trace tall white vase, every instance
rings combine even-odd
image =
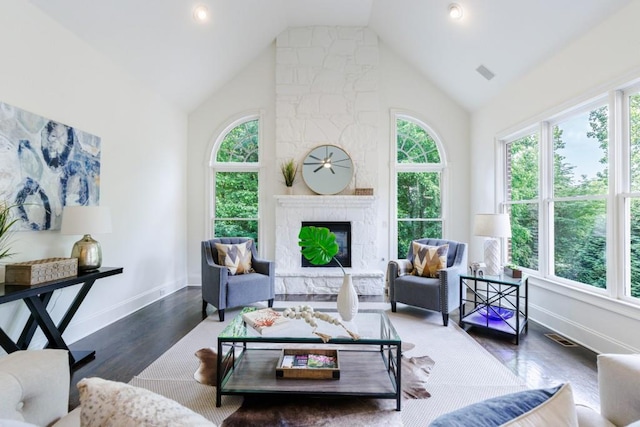
[[[344,274],[343,283],[339,291],[337,298],[337,310],[343,320],[348,321],[352,320],[356,315],[358,311],[358,303],[359,305],[358,296],[352,282],[352,278],[350,274]]]

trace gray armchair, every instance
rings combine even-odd
[[[410,246],[406,259],[394,260],[390,261],[388,265],[387,276],[392,312],[396,312],[398,302],[435,311],[441,312],[444,326],[448,325],[449,313],[460,306],[460,293],[459,276],[467,271],[467,244],[448,240],[424,238],[415,240],[416,242],[427,245],[438,246],[449,243],[447,258],[447,267],[439,272],[439,278],[432,278],[410,275],[413,264],[413,252]]]
[[[203,241],[201,247],[202,281],[202,297],[203,301],[202,310],[203,317],[206,316],[207,303],[217,308],[220,321],[224,321],[224,310],[229,307],[236,307],[260,301],[268,301],[268,306],[272,308],[275,295],[275,262],[258,259],[255,245],[251,246],[252,256],[251,266],[256,272],[236,275],[229,274],[229,269],[218,264],[218,252],[214,243],[235,244],[246,242],[249,238],[216,238],[208,241]]]

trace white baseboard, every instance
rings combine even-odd
[[[597,353],[639,353],[640,349],[635,348],[593,329],[585,326],[565,317],[534,304],[529,304],[529,318],[534,321]]]
[[[173,282],[156,287],[106,308],[83,318],[74,318],[69,325],[63,335],[65,342],[69,345],[117,321],[142,308],[186,286],[184,283]],[[28,348],[33,349],[42,348],[47,344],[47,340],[39,329]]]

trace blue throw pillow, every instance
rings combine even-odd
[[[497,427],[506,423],[533,410],[546,402],[559,392],[566,385],[560,385],[552,388],[529,390],[510,394],[482,401],[443,415],[439,417],[430,424],[430,427],[466,427],[470,426],[479,427]],[[566,384],[567,393],[571,393],[570,385]],[[570,402],[573,407],[572,395]]]

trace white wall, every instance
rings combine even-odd
[[[640,2],[632,2],[625,8],[556,55],[540,65],[517,82],[511,85],[495,99],[472,116],[471,155],[473,159],[471,181],[471,212],[467,220],[471,222],[475,213],[495,211],[495,137],[501,133],[536,119],[540,114],[582,101],[627,80],[640,77],[640,39],[637,35],[637,23],[640,18]],[[530,292],[531,317],[599,352],[640,351],[640,309],[617,303],[605,302],[585,293],[546,284],[534,278]],[[471,244],[470,259],[481,259],[481,242],[479,238],[470,237]]]
[[[205,183],[209,176],[208,163],[213,140],[231,119],[245,111],[264,110],[263,128],[264,158],[267,165],[263,179],[265,184],[261,196],[264,208],[261,213],[263,232],[263,255],[271,259],[275,259],[274,249],[275,207],[274,195],[285,194],[278,163],[275,159],[275,46],[272,45],[222,89],[213,95],[189,116],[189,145],[188,178],[189,198],[188,271],[189,283],[200,284],[200,241],[208,238],[206,222],[210,202]],[[373,187],[377,198],[380,226],[376,231],[379,235],[381,264],[385,264],[389,256],[389,186],[390,144],[395,144],[389,127],[390,109],[400,109],[414,115],[428,124],[437,132],[444,144],[451,169],[448,184],[449,202],[447,206],[447,237],[465,241],[469,233],[468,227],[469,173],[469,114],[380,41],[379,87],[381,115],[377,140],[371,142],[377,149],[378,173]],[[287,157],[282,153],[277,153],[281,157]]]
[[[97,281],[64,336],[69,343],[75,341],[156,299],[186,284],[186,157],[187,117],[144,86],[143,82],[135,81],[75,36],[24,0],[3,0],[0,5],[0,100],[28,111],[75,127],[102,138],[101,171],[101,205],[111,207],[114,233],[95,237],[101,242],[103,250],[103,265],[124,267],[124,274]],[[69,255],[73,244],[80,236],[61,236],[58,231],[16,233],[15,249],[19,254],[9,261],[21,261]],[[27,312],[22,301],[0,305],[0,325],[14,338],[19,334]],[[50,304],[54,321],[60,318],[78,287],[74,287],[56,293]],[[42,345],[43,336],[36,335],[33,346]]]

